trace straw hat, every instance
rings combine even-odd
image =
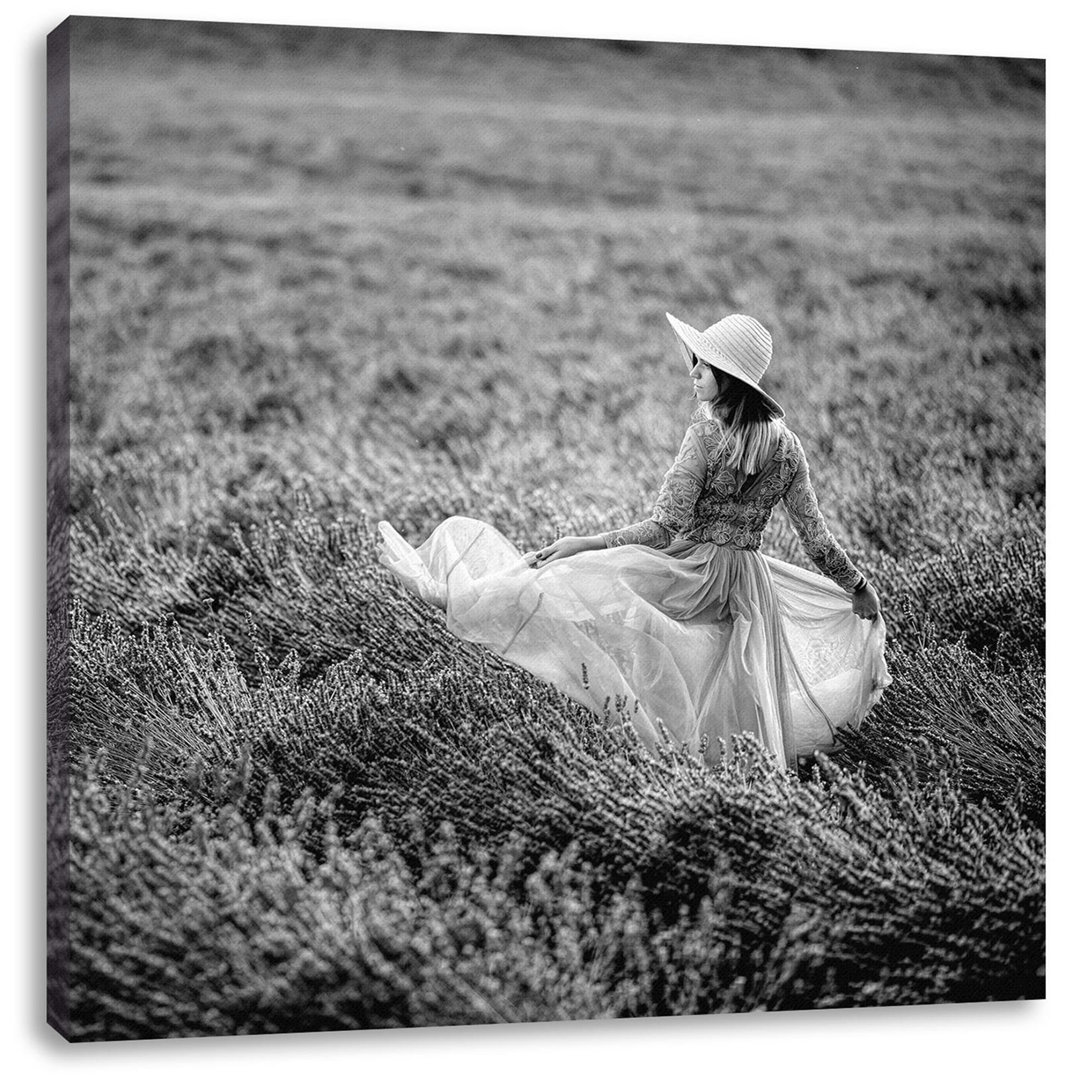
[[[728,315],[702,332],[666,313],[682,347],[688,370],[692,370],[694,354],[706,363],[751,386],[758,391],[770,411],[778,419],[785,415],[781,406],[760,388],[759,381],[769,365],[772,355],[772,339],[761,323],[752,317],[742,314]]]

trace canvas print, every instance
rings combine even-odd
[[[1045,67],[1043,59],[81,17],[49,34],[48,1022],[70,1041],[93,1041],[1019,1000],[1044,997],[1045,466]]]

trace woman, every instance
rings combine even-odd
[[[831,535],[821,516],[800,442],[782,421],[784,410],[758,385],[773,355],[771,337],[755,318],[733,313],[701,332],[668,314],[701,404],[663,481],[651,518],[602,535],[564,537],[523,557],[493,526],[463,516],[447,519],[415,550],[385,522],[378,523],[384,546],[379,559],[421,596],[447,610],[447,628],[463,639],[483,644],[603,715],[629,721],[650,747],[666,735],[711,763],[721,759],[735,733],[751,732],[788,767],[803,755],[836,746],[836,729],[857,727],[890,680],[884,660],[885,629],[876,592]],[[758,548],[772,509],[780,501],[821,576],[761,554]]]

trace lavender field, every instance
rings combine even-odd
[[[1044,995],[1045,442],[1044,437],[1044,64],[1040,61],[74,18],[71,24],[70,336],[68,477],[58,465],[52,554],[68,558],[69,596],[51,627],[50,840],[68,871],[50,883],[72,912],[53,926],[51,1021],[73,1039],[92,1040],[1037,998]],[[376,562],[374,522],[385,518],[416,543],[452,513],[491,521],[525,551],[561,534],[606,531],[646,516],[693,406],[664,311],[702,327],[733,310],[755,313],[772,331],[776,353],[766,381],[805,446],[830,528],[881,592],[893,683],[860,731],[799,775],[779,773],[750,742],[712,771],[673,746],[659,758],[544,684],[447,633],[442,614],[408,593]],[[782,514],[765,535],[769,554],[810,566]]]

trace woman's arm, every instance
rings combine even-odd
[[[783,497],[784,504],[788,517],[809,557],[821,571],[848,592],[853,594],[866,580],[853,564],[827,527],[820,510],[810,478],[808,464],[801,444],[796,437],[795,444],[798,455],[798,463],[795,475]]]
[[[677,456],[665,475],[650,518],[601,535],[606,547],[636,544],[657,548],[666,548],[674,535],[688,527],[706,479],[707,455],[700,431],[693,423],[687,430]]]
[[[604,547],[612,547],[635,544],[656,548],[664,548],[671,542],[671,531],[653,519],[646,519],[621,528],[600,535]]]
[[[620,529],[593,536],[564,537],[548,546],[524,556],[530,565],[536,566],[583,551],[634,544],[657,548],[666,548],[674,535],[688,525],[705,480],[706,470],[706,451],[699,431],[692,425],[688,428],[679,452],[664,478],[650,519],[639,521]]]

